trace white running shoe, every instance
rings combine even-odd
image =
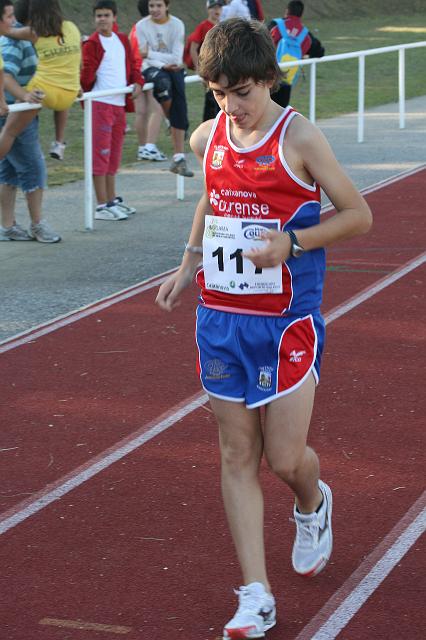
[[[127,219],[128,215],[120,208],[117,206],[114,205],[110,206],[104,206],[96,209],[95,214],[95,219],[100,220],[115,221],[119,221]]]
[[[292,564],[295,571],[299,574],[308,577],[315,576],[324,568],[330,557],[333,545],[332,527],[331,523],[332,509],[332,493],[330,487],[320,479],[318,485],[323,495],[323,501],[318,511],[310,514],[302,514],[294,506],[294,517],[297,531],[292,553]]]
[[[125,204],[122,197],[118,196],[114,199],[113,203],[115,208],[119,208],[121,210],[127,215],[132,215],[136,213],[136,209]]]
[[[51,143],[51,145],[49,155],[53,158],[61,161],[64,159],[64,155],[66,147],[66,143],[62,143],[57,141],[55,141]]]
[[[167,156],[162,152],[158,149],[149,150],[144,147],[138,150],[137,156],[139,160],[145,160],[157,162],[162,162],[167,160]]]
[[[46,220],[42,219],[40,222],[36,224],[32,223],[28,232],[31,237],[39,242],[44,243],[56,243],[61,241],[61,236],[57,233],[53,229]]]
[[[22,228],[22,226],[17,223],[8,228],[0,227],[0,241],[29,241],[34,239],[26,230]]]
[[[276,614],[275,599],[271,594],[267,593],[263,584],[258,582],[253,582],[246,586],[242,586],[239,590],[234,592],[239,596],[239,605],[236,614],[224,627],[223,640],[249,640],[265,637],[265,632],[272,628],[276,623]]]

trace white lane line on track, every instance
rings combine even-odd
[[[331,598],[305,628],[301,631],[295,640],[334,640],[342,630],[351,620],[363,605],[405,555],[426,529],[426,493],[425,491],[400,521]]]
[[[409,169],[394,176],[389,177],[361,190],[360,193],[364,196],[391,185],[401,180],[408,178],[417,173],[426,169],[426,163],[412,169]],[[326,213],[334,209],[334,206],[330,203],[321,208],[321,214]]]
[[[361,304],[381,291],[420,266],[426,262],[426,252],[424,252],[398,269],[373,284],[354,296],[344,303],[336,307],[325,315],[326,325],[345,314],[352,309]]]
[[[169,275],[177,270],[176,267],[130,287],[94,302],[79,309],[55,318],[0,342],[0,354],[29,343],[36,339],[88,316],[96,313],[116,303],[123,301],[161,284]],[[364,196],[399,181],[426,169],[426,163],[421,166],[408,170],[379,182],[361,191]],[[328,205],[322,208],[321,213],[324,213],[333,209],[333,205]]]
[[[0,535],[6,532],[47,506],[65,495],[161,433],[180,420],[207,402],[207,394],[199,393],[184,401],[153,421],[145,425],[138,431],[133,433],[110,448],[55,482],[49,485],[39,492],[1,515],[0,524]]]
[[[207,402],[207,394],[199,393],[177,405],[155,420],[145,425],[139,430],[117,443],[107,451],[103,452],[49,486],[0,515],[0,536],[56,500],[62,497],[88,480],[107,468],[183,418]],[[327,325],[386,288],[424,262],[426,258],[426,252],[420,256],[361,292],[343,304],[330,311],[324,318]]]
[[[177,269],[174,268],[138,284],[113,294],[79,309],[55,318],[47,322],[0,342],[0,354],[29,343],[45,335],[105,309],[117,303],[124,301],[152,288],[158,286],[165,281],[168,276]]]

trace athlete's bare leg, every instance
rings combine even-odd
[[[318,487],[319,471],[319,462],[316,453],[306,444],[313,406],[315,391],[315,380],[311,374],[306,381],[297,390],[270,403],[266,407],[264,438],[264,454],[271,468],[295,493],[297,506],[301,512],[308,513],[315,511],[322,501],[322,495]]]
[[[259,479],[259,468],[263,450],[263,439],[259,411],[247,409],[244,404],[236,403],[210,398],[210,402],[218,422],[222,465],[222,491],[225,510],[242,571],[244,584],[261,581],[269,592],[270,587],[266,572],[263,531],[263,497]]]

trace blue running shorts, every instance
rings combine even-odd
[[[259,316],[226,312],[199,306],[197,310],[196,337],[198,352],[197,369],[204,389],[212,396],[232,402],[244,402],[248,408],[255,408],[270,402],[297,389],[312,372],[317,383],[319,379],[320,364],[325,335],[325,324],[320,312],[300,317]]]

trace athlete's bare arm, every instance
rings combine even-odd
[[[180,304],[179,298],[182,292],[192,281],[198,266],[201,260],[201,256],[185,250],[179,270],[173,274],[161,285],[155,302],[163,309],[169,311]],[[202,243],[204,228],[204,221],[205,215],[212,212],[208,196],[205,189],[196,207],[191,232],[188,240],[188,244],[194,247],[200,247]],[[213,121],[209,120],[201,124],[193,133],[190,140],[190,145],[201,165],[203,164],[203,158]]]
[[[336,214],[317,225],[297,231],[297,240],[307,250],[328,246],[345,239],[365,233],[370,229],[372,222],[372,214],[366,202],[347,176],[337,161],[325,137],[317,127],[301,116],[296,116],[290,124],[285,137],[284,150],[286,160],[294,174],[302,180],[312,184],[314,180],[320,185],[336,209]],[[277,265],[288,258],[290,251],[290,240],[287,234],[272,232],[267,236],[269,241],[265,248],[258,251],[245,254],[258,267],[268,267]]]

